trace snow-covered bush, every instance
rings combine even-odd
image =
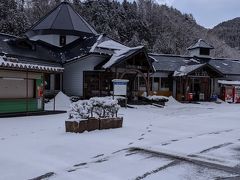
[[[70,109],[68,113],[69,115],[69,119],[76,119],[74,120],[86,119],[90,117],[100,118],[104,118],[117,116],[118,110],[119,112],[120,107],[117,100],[113,100],[112,97],[95,97],[88,100],[81,100],[72,104]]]
[[[112,117],[117,116],[118,111],[120,107],[118,104],[118,102],[115,98],[115,100],[112,99],[112,97],[95,97],[88,100],[91,102],[92,106],[92,114],[93,116],[102,117]]]
[[[92,104],[87,100],[81,100],[83,101],[79,101],[71,104],[71,107],[68,113],[69,115],[69,119],[76,119],[74,120],[87,119],[89,117],[90,117],[91,112],[92,108]]]

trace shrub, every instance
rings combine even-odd
[[[115,117],[113,116],[117,117],[117,114],[120,108],[120,107],[117,100],[113,100],[112,97],[95,97],[88,100],[81,100],[77,102],[74,103],[73,102],[69,111],[69,119],[74,119],[78,120],[82,119],[86,119],[90,117],[100,118]]]
[[[90,115],[92,107],[92,106],[88,100],[82,100],[71,104],[71,107],[68,113],[69,115],[69,119],[77,119],[75,120],[83,119],[87,119]]]

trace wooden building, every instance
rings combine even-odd
[[[200,39],[197,43],[188,48],[188,55],[178,55],[156,54],[149,54],[149,56],[153,61],[153,65],[156,71],[152,76],[152,94],[172,96],[181,101],[209,101],[213,97],[217,96],[221,99],[221,91],[220,84],[217,82],[220,80],[240,80],[240,60],[232,59],[220,59],[211,57],[211,51],[214,47],[205,42],[204,40]]]
[[[97,33],[72,7],[70,3],[64,1],[48,13],[29,29],[22,37],[18,37],[5,34],[0,34],[0,55],[1,59],[0,70],[0,113],[11,113],[37,111],[44,111],[43,101],[44,97],[52,97],[61,90],[69,96],[78,96],[84,98],[88,98],[94,96],[104,96],[112,94],[112,79],[123,78],[129,80],[128,93],[129,98],[134,99],[143,92],[149,93],[150,89],[149,80],[150,82],[150,73],[154,73],[154,69],[145,48],[141,46],[132,48],[125,46],[119,42],[115,41],[106,35]]]
[[[35,24],[21,37],[4,34],[0,34],[0,113],[10,113],[40,111],[44,111],[43,101],[44,97],[52,97],[61,90],[69,96],[78,96],[82,98],[87,98],[95,96],[105,96],[112,95],[113,91],[112,82],[113,79],[128,79],[128,98],[131,100],[137,100],[139,96],[146,95],[156,95],[173,96],[180,100],[188,100],[192,93],[192,100],[209,100],[213,94],[220,94],[220,88],[217,80],[240,80],[240,61],[231,59],[217,59],[211,58],[211,50],[214,48],[201,39],[192,46],[188,48],[189,56],[184,56],[160,54],[148,54],[146,49],[142,46],[134,47],[128,47],[116,41],[104,34],[99,33],[78,14],[72,7],[70,3],[64,1],[52,10]]]
[[[17,59],[13,58],[9,58],[0,56],[0,113],[30,112],[37,111],[44,111],[44,90],[45,92],[44,85],[44,78],[46,74],[55,74],[62,73],[63,68],[59,67],[47,66],[32,64],[21,63],[17,62]]]

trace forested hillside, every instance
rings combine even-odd
[[[204,39],[216,47],[214,55],[218,57],[231,57],[240,58],[240,55],[236,49],[231,48],[222,41],[217,38],[214,33],[198,25],[191,14],[183,14],[176,9],[164,5],[160,5],[151,0],[139,0],[132,2],[124,0],[121,4],[119,1],[107,0],[101,0],[97,1],[89,0],[82,1],[78,0],[73,0],[72,4],[77,11],[100,33],[105,33],[117,40],[129,46],[145,45],[150,52],[173,54],[185,54],[187,46],[188,47],[200,38]],[[60,2],[60,0],[0,0],[0,31],[4,33],[8,33],[16,35],[20,35],[23,33],[34,23]]]
[[[228,45],[239,50],[240,50],[240,17],[234,19],[221,23],[213,28],[212,31],[215,34],[221,39],[225,41]]]

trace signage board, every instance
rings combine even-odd
[[[127,94],[127,84],[129,81],[130,80],[122,79],[114,79],[113,81],[112,79],[113,85],[113,92],[114,90],[113,95],[115,96],[119,96],[117,95],[122,96],[126,96]]]

